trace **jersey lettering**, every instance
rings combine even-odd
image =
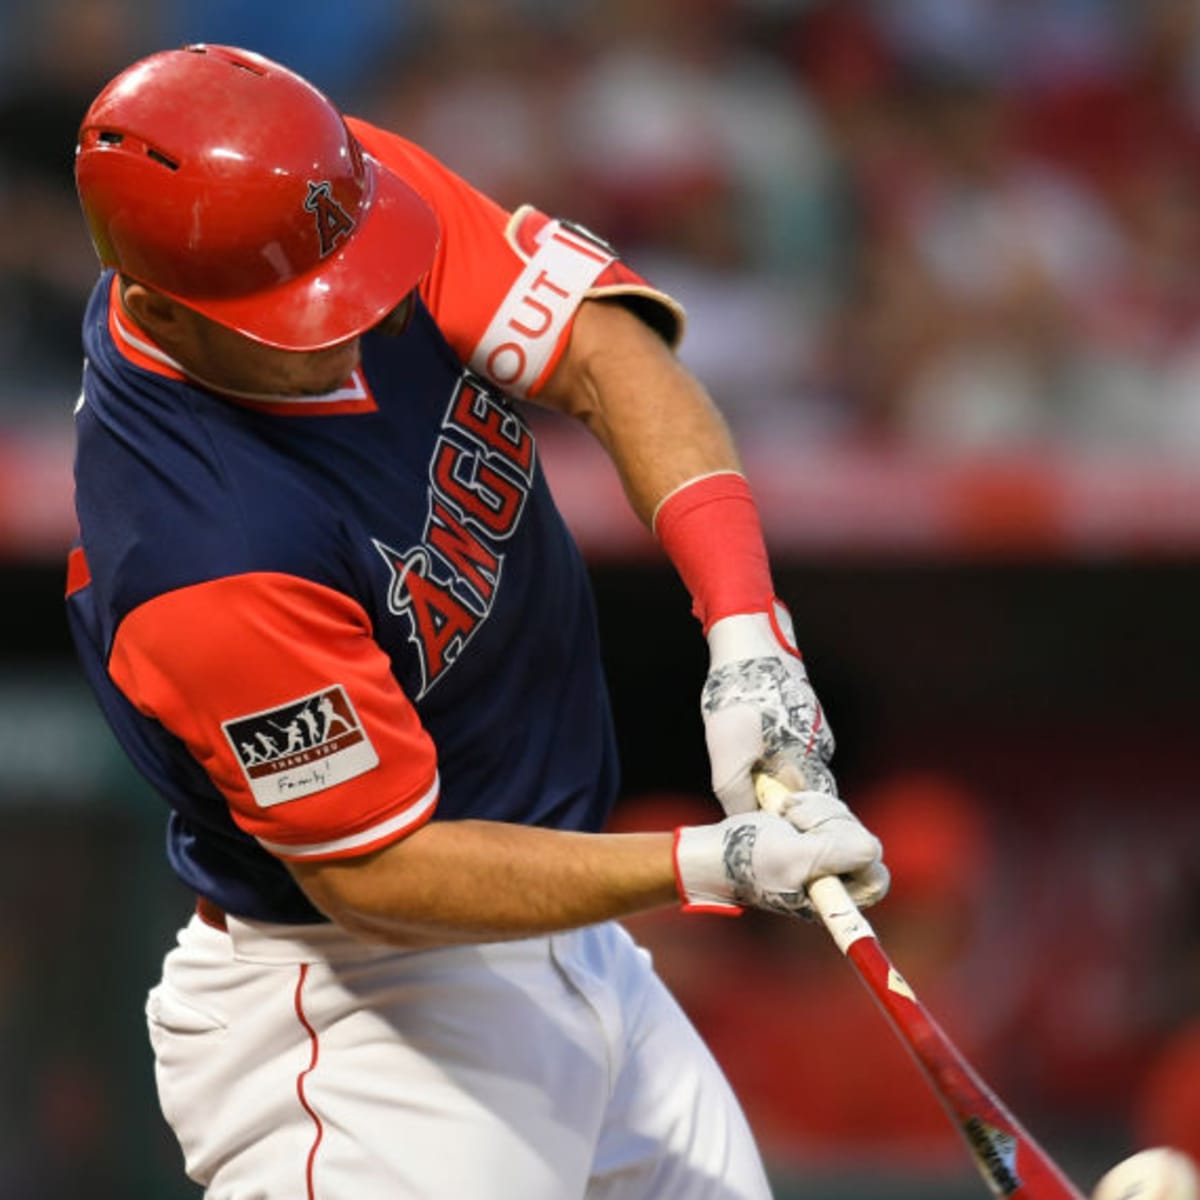
[[[534,476],[534,441],[520,417],[479,380],[466,371],[454,390],[430,461],[428,510],[420,545],[398,552],[378,538],[372,540],[392,573],[387,596],[387,610],[408,623],[408,638],[417,650],[421,677],[419,700],[457,660],[467,643],[490,613],[503,568],[503,547],[519,523]]]
[[[526,494],[519,486],[486,463],[477,451],[466,449],[444,438],[439,440],[432,466],[434,489],[459,507],[467,521],[480,527],[497,538],[506,538],[514,527]]]
[[[393,572],[387,606],[395,615],[408,617],[411,625],[410,637],[420,650],[423,682],[421,695],[454,663],[482,618],[454,594],[452,577],[440,577],[435,574],[430,554],[420,547],[401,555],[376,540],[375,544]]]
[[[520,474],[527,483],[532,476],[533,438],[525,426],[512,410],[497,401],[493,394],[473,384],[469,376],[463,383],[453,404],[451,419],[456,426],[486,449],[503,456]]]
[[[427,528],[429,544],[455,572],[459,579],[470,585],[484,610],[489,605],[498,580],[500,557],[479,541],[449,508],[435,496],[431,502],[430,520]]]

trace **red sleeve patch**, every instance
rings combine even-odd
[[[373,640],[368,616],[358,603],[329,588],[286,575],[264,573],[243,575],[191,586],[154,598],[128,615],[119,627],[108,666],[113,680],[135,706],[181,739],[226,798],[236,823],[279,857],[306,860],[353,856],[395,840],[432,816],[437,797],[436,752],[412,705],[395,680],[386,655]]]

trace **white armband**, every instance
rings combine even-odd
[[[484,335],[470,355],[469,366],[509,393],[524,398],[540,377],[584,296],[615,258],[611,249],[564,222],[550,219],[536,234],[536,249],[529,255],[525,268],[502,301]],[[514,225],[528,212],[522,209],[514,218]]]

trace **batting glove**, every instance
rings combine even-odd
[[[775,773],[784,762],[800,774],[805,789],[837,795],[837,786],[828,764],[834,752],[834,739],[795,645],[790,616],[784,606],[776,600],[770,612],[736,615],[717,620],[707,632],[711,660],[701,703],[714,792],[728,815],[757,809],[753,774],[760,769]]]
[[[787,817],[765,812],[736,814],[716,824],[680,827],[676,832],[675,859],[677,885],[686,911],[734,911],[745,905],[791,915],[809,916],[812,911],[805,891],[811,881],[829,874],[841,876],[860,904],[872,903],[886,893],[888,878],[879,841],[857,820],[842,801],[824,792],[796,793]]]

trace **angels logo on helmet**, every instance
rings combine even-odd
[[[350,235],[356,227],[356,222],[332,195],[332,184],[328,180],[318,183],[308,180],[308,193],[304,205],[305,209],[314,213],[320,244],[320,254],[323,258],[335,249],[339,240]]]

